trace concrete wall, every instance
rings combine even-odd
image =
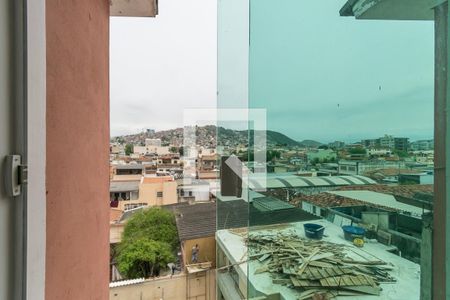
[[[362,221],[366,224],[372,224],[376,225],[378,229],[386,230],[389,229],[389,213],[387,212],[371,212],[365,211],[367,212],[362,212]]]
[[[109,209],[108,205],[109,189],[109,0],[80,0],[74,1],[46,0],[47,92],[47,148],[46,181],[47,196],[46,287],[46,300],[108,299],[109,263]]]
[[[184,241],[182,245],[183,258],[184,264],[191,264],[191,256],[192,248],[198,243],[200,250],[198,260],[198,262],[204,262],[211,261],[214,268],[216,264],[216,242],[214,236],[212,237],[201,238],[197,239]]]
[[[216,300],[215,283],[215,270],[190,275],[184,274],[173,276],[172,278],[168,277],[157,279],[150,279],[142,283],[119,287],[111,288],[110,291],[110,300],[118,300],[147,299],[152,300],[156,299],[173,300]]]

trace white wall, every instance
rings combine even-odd
[[[27,209],[27,263],[26,268],[27,286],[26,291],[27,299],[38,300],[45,300],[45,294],[46,222],[46,190],[45,186],[46,154],[46,53],[45,0],[29,0],[27,4],[27,35],[28,51],[27,55],[28,63],[27,75],[28,83],[28,167],[29,171]]]

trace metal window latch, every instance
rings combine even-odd
[[[28,179],[28,169],[27,165],[22,165],[22,157],[19,155],[9,155],[6,156],[4,177],[6,190],[7,195],[11,197],[19,196],[21,194],[23,185],[27,183]]]

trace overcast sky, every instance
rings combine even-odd
[[[159,15],[155,18],[111,18],[110,41],[111,135],[140,132],[143,128],[168,129],[182,126],[182,112],[184,108],[216,108],[216,12],[217,8],[214,0],[161,0],[159,4]]]
[[[433,137],[433,22],[364,21],[339,17],[338,11],[345,1],[284,0],[275,6],[273,0],[252,1],[250,64],[250,107],[268,109],[268,129],[277,130],[297,140],[312,139],[324,142],[336,140],[350,141],[377,137],[385,133],[409,137],[413,140]],[[160,12],[158,18],[111,18],[111,135],[137,132],[144,128],[167,129],[181,126],[183,108],[212,108],[216,106],[216,3],[212,0],[159,0]]]

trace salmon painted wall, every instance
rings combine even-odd
[[[46,300],[108,299],[109,261],[109,107],[109,0],[46,0],[47,77],[47,149],[46,182],[47,196],[46,285]]]

